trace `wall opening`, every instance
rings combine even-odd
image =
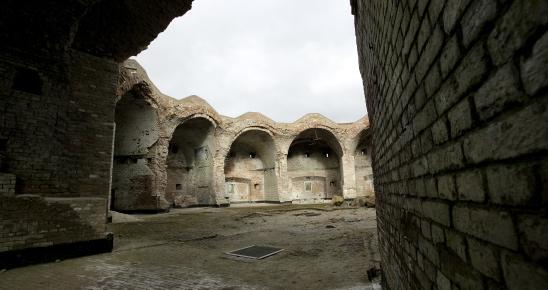
[[[358,135],[357,146],[354,153],[355,161],[356,187],[356,197],[365,197],[372,203],[374,203],[373,173],[372,169],[371,160],[371,155],[367,153],[370,152],[371,142],[371,133],[369,129],[365,129]]]
[[[276,148],[273,138],[268,133],[258,130],[251,130],[243,133],[235,139],[230,148],[230,153],[225,160],[224,173],[225,171],[225,180],[228,189],[227,196],[230,202],[279,201],[276,171],[276,162],[275,158]]]
[[[197,117],[186,121],[178,126],[175,130],[170,141],[169,148],[170,148],[167,159],[167,176],[166,199],[175,207],[186,207],[194,205],[203,205],[210,204],[215,198],[213,187],[214,182],[213,169],[213,155],[215,151],[214,140],[214,124],[206,118]]]
[[[24,92],[38,95],[42,94],[43,81],[37,71],[31,69],[23,68],[19,68],[15,73],[12,85],[12,89]]]
[[[326,199],[330,199],[335,195],[342,195],[342,180],[340,166],[340,159],[342,155],[342,149],[336,137],[326,129],[314,128],[301,132],[293,141],[289,149],[287,162],[288,166],[289,188],[289,192],[293,199],[302,202],[310,203],[321,202]]]
[[[135,88],[123,95],[116,105],[115,114],[115,132],[112,182],[112,189],[111,194],[117,195],[111,198],[111,207],[115,210],[127,211],[132,210],[155,210],[157,206],[157,199],[154,190],[155,174],[146,161],[152,153],[151,148],[157,141],[159,137],[159,125],[158,114],[146,96],[139,89]]]

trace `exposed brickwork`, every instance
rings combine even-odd
[[[289,202],[323,202],[336,194],[349,200],[358,197],[374,203],[368,131],[369,124],[367,116],[352,123],[336,123],[319,114],[309,113],[293,123],[278,123],[259,113],[249,112],[235,118],[220,115],[204,100],[197,96],[191,96],[178,100],[163,94],[153,84],[142,67],[134,59],[123,62],[117,96],[117,112],[125,112],[117,115],[114,171],[113,175],[114,209],[126,211],[137,210],[161,210],[172,206],[215,205],[246,201]],[[247,133],[253,138],[262,137],[237,150],[232,146]],[[255,152],[260,157],[247,165],[235,166],[233,158],[239,158],[240,164],[251,152]],[[211,156],[199,162],[194,160],[194,152],[204,149]],[[309,147],[316,137],[326,143],[316,148]],[[304,184],[309,178],[313,188],[307,193]],[[138,180],[147,181],[146,186],[136,184]],[[228,188],[236,188],[237,194],[228,192]],[[425,144],[432,138],[424,134]],[[245,172],[249,166],[254,167],[253,172]],[[295,141],[306,146],[293,146]],[[173,146],[177,147],[177,153],[170,150]],[[240,170],[232,170],[228,167],[240,167]],[[210,125],[199,128],[199,123]],[[303,156],[308,151],[310,158]],[[433,103],[429,110],[435,110]],[[426,170],[424,158],[422,167]]]
[[[2,74],[0,81],[0,110],[1,168],[0,221],[2,225],[0,232],[0,252],[35,247],[40,247],[105,238],[105,228],[110,179],[112,153],[114,110],[114,96],[118,79],[118,64],[76,51],[72,51],[65,62],[49,62],[46,57],[27,58],[18,53],[0,53],[0,70]],[[40,86],[37,91],[34,87],[15,87],[14,82],[19,75],[28,76],[27,83],[35,76]]]
[[[0,173],[0,195],[3,196],[11,196],[15,195],[15,191],[16,179],[15,175],[6,173]]]
[[[104,198],[44,198],[34,195],[19,195],[15,197],[6,197],[0,198],[0,252],[35,247],[44,247],[81,241],[105,238],[106,221],[105,223],[106,202]]]
[[[360,63],[373,135],[373,163],[378,216],[378,226],[384,275],[389,289],[542,289],[548,285],[548,274],[546,260],[546,209],[548,141],[547,46],[548,2],[539,0],[507,1],[485,0],[405,0],[352,1]]]
[[[144,49],[175,17],[183,14],[191,8],[191,0],[163,1],[153,4],[148,1],[136,1],[128,6],[126,2],[109,3],[93,0],[68,3],[10,2],[0,12],[1,43],[0,48],[0,252],[104,239],[108,200],[110,188],[114,129],[114,112],[119,73],[118,62]],[[133,33],[138,26],[141,33]]]

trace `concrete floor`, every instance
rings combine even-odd
[[[167,214],[149,215],[126,215],[114,213],[113,223],[108,226],[115,236],[115,250],[110,253],[27,267],[0,272],[0,289],[380,289],[377,283],[373,284],[367,279],[366,270],[374,265],[378,265],[378,257],[375,210],[365,208],[335,208],[329,205],[307,206],[265,206],[222,208],[195,208],[174,210]],[[285,251],[262,260],[252,260],[228,256],[225,252],[253,244],[283,247]]]

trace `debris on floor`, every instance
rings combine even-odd
[[[341,206],[344,202],[344,198],[341,196],[337,195],[333,195],[332,197],[332,201],[333,205],[337,206]]]

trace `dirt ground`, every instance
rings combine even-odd
[[[115,213],[108,229],[114,233],[115,248],[112,253],[98,255],[21,268],[0,272],[0,289],[380,289],[377,278],[370,282],[366,273],[367,269],[378,265],[378,255],[375,210],[366,208],[340,208],[327,205],[308,206],[300,205],[217,208],[197,208],[173,210],[169,213],[152,215],[126,215]],[[253,260],[226,255],[225,252],[255,244],[285,248],[282,252],[261,260]]]

